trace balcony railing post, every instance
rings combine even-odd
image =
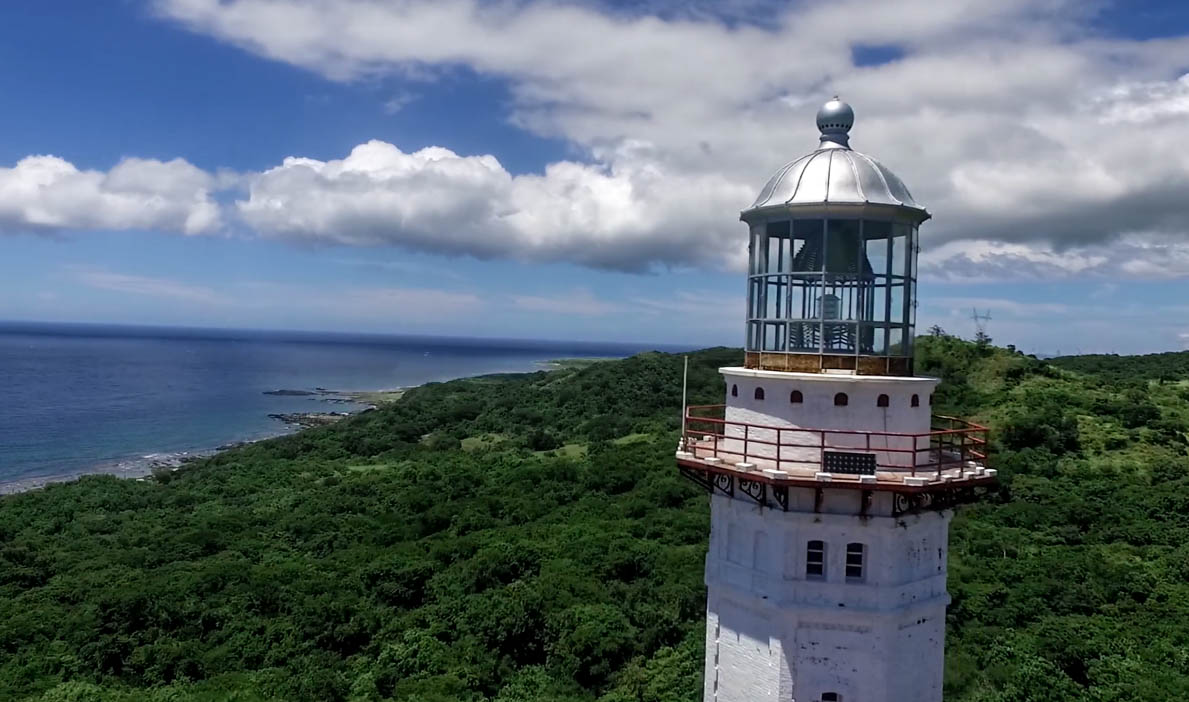
[[[689,428],[690,418],[687,410],[683,415],[682,428],[682,449],[685,453],[689,451]]]
[[[911,440],[912,442],[912,448],[910,474],[915,477],[918,464],[919,450],[919,446],[917,442],[919,438],[919,435],[914,435]],[[932,440],[932,433],[930,433],[930,443]]]
[[[782,434],[783,429],[777,427],[776,434],[776,465],[775,467],[777,471],[781,470],[781,456]]]
[[[748,452],[749,432],[750,424],[744,424],[744,431],[743,454],[743,461],[746,462],[748,457]]]
[[[939,480],[941,479],[943,470],[944,462],[942,459],[942,454],[939,453],[936,469],[936,479]]]

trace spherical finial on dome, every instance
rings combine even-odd
[[[835,96],[818,110],[816,121],[821,134],[822,147],[840,146],[848,148],[848,134],[854,123],[854,112],[850,105]]]

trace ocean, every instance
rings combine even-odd
[[[276,436],[293,430],[268,414],[358,410],[361,405],[327,404],[322,396],[265,394],[271,391],[328,389],[339,391],[394,389],[473,375],[540,370],[548,360],[563,358],[621,358],[656,346],[630,344],[480,339],[405,336],[22,323],[0,323],[0,387],[6,395],[0,406],[0,494],[89,473],[106,472],[129,477],[147,474],[156,465],[175,465],[187,456],[205,455],[226,444]]]

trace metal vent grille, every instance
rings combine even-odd
[[[823,464],[825,472],[854,475],[874,475],[876,471],[876,454],[868,453],[845,452],[837,451],[825,451]]]

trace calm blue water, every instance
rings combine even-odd
[[[318,398],[265,395],[268,390],[328,388],[335,390],[390,389],[478,374],[537,370],[543,360],[568,357],[622,357],[646,349],[634,345],[329,334],[162,329],[75,325],[0,323],[0,387],[6,395],[0,405],[0,483],[11,489],[92,471],[143,474],[154,460],[205,451],[230,442],[263,438],[289,431],[268,413],[350,410],[351,406],[328,404]]]

